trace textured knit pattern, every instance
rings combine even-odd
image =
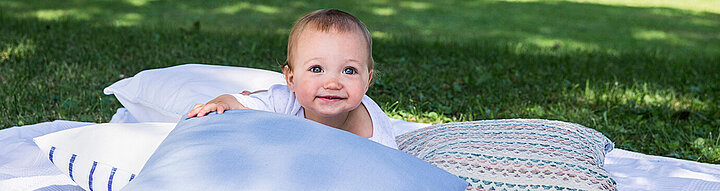
[[[401,135],[396,138],[400,150],[416,156],[465,180],[469,183],[467,190],[615,190],[616,184],[607,171],[603,169],[605,154],[613,149],[613,143],[599,132],[577,124],[556,121],[527,119],[510,119],[438,124]]]

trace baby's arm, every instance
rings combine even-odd
[[[193,116],[201,117],[215,110],[218,114],[223,114],[225,110],[244,109],[249,109],[237,101],[237,99],[233,96],[228,94],[224,94],[204,104],[196,104],[190,112],[186,114],[188,118],[189,117],[195,117]]]

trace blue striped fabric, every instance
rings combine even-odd
[[[73,154],[70,160],[69,167],[69,175],[72,180],[75,181],[73,175],[72,171],[73,169],[73,165],[75,161],[77,155],[75,154]]]
[[[36,143],[46,155],[47,159],[59,169],[62,173],[70,177],[70,179],[85,190],[92,191],[110,191],[114,189],[119,190],[136,177],[135,170],[128,168],[120,168],[101,160],[94,158],[86,152],[76,151],[73,152],[74,147],[60,144],[48,144],[42,141],[36,141]],[[112,181],[118,178],[122,179],[120,181],[116,180]]]
[[[53,148],[52,146],[49,153],[49,157],[50,161],[54,164],[53,155],[56,147],[53,146]]]
[[[88,187],[87,187],[90,191],[94,191],[93,184],[95,171],[98,165],[98,161],[93,161],[93,162],[88,178]],[[73,154],[70,159],[69,162],[68,169],[68,173],[70,177],[73,181],[75,181],[73,173],[74,165],[76,161],[76,159],[78,155],[77,154]],[[107,189],[108,191],[112,191],[113,181],[115,175],[118,169],[119,168],[113,167],[112,166],[108,180]],[[54,146],[50,148],[49,157],[50,161],[54,163],[54,155],[56,148]],[[127,181],[131,181],[135,178],[135,174],[131,174],[130,179]]]
[[[110,174],[108,181],[108,191],[111,191],[112,189],[112,184],[113,178],[117,169],[118,168],[113,167]]]
[[[95,170],[97,166],[97,162],[95,161],[93,161],[93,164],[90,171],[88,185],[89,183],[89,190],[92,191],[93,191],[93,186],[92,188],[93,184],[92,183],[93,179],[93,175]]]

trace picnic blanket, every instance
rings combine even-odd
[[[33,142],[32,138],[67,129],[89,125],[94,123],[58,120],[54,121],[16,127],[0,130],[0,190],[8,191],[15,190],[83,190],[52,164]],[[720,190],[720,165],[709,164],[658,156],[647,155],[620,149],[615,149],[606,156],[604,168],[610,172],[617,183],[618,190]],[[393,120],[393,134],[397,135],[427,126],[428,124],[409,122],[401,120]],[[121,107],[110,122],[131,122],[132,118],[127,116],[127,111]]]

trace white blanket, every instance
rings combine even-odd
[[[16,127],[0,130],[0,190],[4,191],[23,190],[83,190],[67,176],[57,169],[35,145],[32,138],[67,129],[88,125],[93,123],[56,120],[56,121]],[[612,175],[618,184],[618,190],[686,190],[690,191],[703,190],[720,190],[720,165],[716,165],[649,155],[619,149],[615,149],[606,156],[605,167]],[[393,120],[393,134],[397,135],[423,127],[429,124],[416,123],[399,120]],[[126,110],[120,108],[111,122],[128,122],[134,120],[127,116]]]

